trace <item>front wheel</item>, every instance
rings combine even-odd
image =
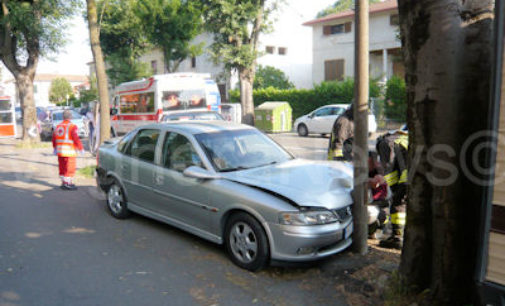
[[[304,124],[300,124],[297,129],[299,136],[300,136],[304,137],[308,135],[308,129],[306,125]]]
[[[120,219],[124,219],[130,216],[130,212],[127,207],[127,204],[123,189],[115,179],[110,186],[107,192],[107,205],[110,212],[113,217]]]
[[[268,263],[269,257],[269,248],[266,234],[258,221],[248,214],[244,213],[238,213],[231,216],[227,223],[225,230],[225,237],[224,237],[226,249],[232,261],[239,267],[252,271],[256,271],[261,269]]]

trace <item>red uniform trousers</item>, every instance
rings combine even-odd
[[[60,177],[63,177],[70,178],[74,177],[76,170],[76,157],[60,157],[59,155],[58,159],[59,169],[59,173]]]

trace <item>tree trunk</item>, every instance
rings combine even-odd
[[[410,147],[409,158],[410,163],[406,233],[400,268],[400,272],[407,284],[419,290],[430,289],[431,297],[435,303],[460,305],[475,303],[474,278],[478,242],[479,214],[483,189],[468,173],[482,165],[482,153],[472,165],[473,153],[479,150],[478,143],[486,139],[477,139],[471,144],[469,152],[464,149],[472,135],[487,128],[487,120],[490,92],[491,60],[492,0],[399,0],[400,26],[406,71]]]
[[[40,136],[37,125],[37,115],[35,103],[34,98],[34,91],[33,82],[35,74],[35,67],[29,67],[31,68],[23,69],[22,71],[15,75],[17,90],[18,88],[20,102],[23,112],[23,132],[22,137],[23,141],[28,142],[40,142]]]
[[[102,52],[99,39],[99,28],[97,22],[97,13],[95,0],[87,0],[87,14],[89,29],[91,47],[95,63],[98,87],[98,91],[100,104],[100,144],[110,138],[110,129],[111,131],[110,116],[109,98],[108,89],[108,84]]]
[[[254,68],[250,69],[239,69],[240,89],[240,97],[242,109],[242,123],[254,126],[254,113],[253,90],[254,72]]]

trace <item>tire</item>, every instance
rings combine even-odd
[[[268,241],[265,232],[258,221],[249,214],[240,212],[232,215],[229,219],[226,224],[224,239],[225,246],[229,256],[233,263],[242,268],[251,271],[257,271],[266,266],[269,260],[270,256]]]
[[[107,200],[107,206],[112,216],[118,219],[124,219],[128,218],[131,214],[127,207],[127,202],[125,198],[123,189],[115,179],[114,179],[111,185],[108,187],[106,196]]]
[[[297,129],[298,133],[298,135],[302,137],[306,137],[307,136],[309,132],[307,126],[304,124],[299,124]]]

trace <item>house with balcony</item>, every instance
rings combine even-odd
[[[353,77],[355,71],[354,67],[355,47],[355,33],[356,27],[354,10],[348,10],[309,21],[303,24],[312,28],[312,77],[315,84],[323,81],[342,80],[347,77]],[[369,8],[369,23],[370,77],[384,82],[394,75],[404,76],[404,66],[401,56],[401,42],[399,38],[399,28],[398,5],[396,0],[389,0],[372,4]]]

